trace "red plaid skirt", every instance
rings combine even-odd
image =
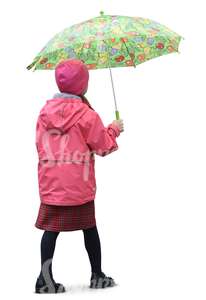
[[[43,230],[60,232],[61,231],[70,231],[86,229],[92,227],[96,225],[95,214],[95,209],[94,200],[81,205],[75,206],[59,206],[51,205],[40,203],[40,206],[35,226],[36,227]]]

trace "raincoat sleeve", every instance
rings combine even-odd
[[[93,111],[91,111],[88,118],[86,128],[85,134],[86,142],[92,151],[96,154],[100,156],[105,156],[118,149],[118,144],[117,146],[116,138],[120,135],[120,131],[118,127],[113,124],[109,124],[106,128],[104,125],[100,117],[97,112]]]

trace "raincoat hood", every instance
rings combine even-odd
[[[87,104],[83,103],[81,98],[75,95],[66,93],[59,93],[55,94],[53,98],[47,101],[45,105],[42,109],[40,113],[40,117],[42,121],[42,123],[46,130],[51,130],[51,134],[59,133],[64,133],[74,125],[75,125],[82,116],[87,112],[89,108]]]
[[[87,67],[81,60],[73,59],[68,59],[58,64],[56,68],[55,69],[55,77],[57,85],[60,91],[64,93],[71,93],[77,95],[83,95],[86,90],[87,90],[89,77],[89,73]]]

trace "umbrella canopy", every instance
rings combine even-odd
[[[27,69],[42,70],[54,69],[58,63],[67,59],[80,59],[86,64],[88,69],[94,69],[109,68],[115,105],[116,119],[119,119],[119,112],[118,112],[114,86],[111,68],[118,67],[125,67],[134,66],[156,57],[174,52],[178,52],[178,47],[182,37],[167,27],[152,20],[139,17],[133,17],[113,15],[105,15],[101,10],[100,16],[72,26],[66,29],[54,36],[39,53],[34,59]]]
[[[72,26],[55,35],[38,54],[27,68],[30,69],[34,67],[34,70],[43,70],[54,69],[60,61],[71,58],[81,59],[87,65],[88,69],[97,69],[101,68],[135,66],[148,60],[166,54],[172,53],[178,51],[179,44],[182,37],[165,26],[152,20],[139,17],[134,17],[111,15],[104,15],[102,11],[100,16]]]

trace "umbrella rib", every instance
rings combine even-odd
[[[80,54],[78,54],[78,58],[81,59],[81,56],[83,48],[85,43],[83,42],[80,52]]]
[[[133,63],[133,65],[136,69],[136,66],[132,57],[129,52],[128,48],[124,40],[124,38],[120,39],[122,40],[125,46],[130,58],[131,58],[131,59]],[[119,27],[124,35],[124,33],[125,33],[122,28],[120,24],[119,22],[119,25],[118,23]]]
[[[129,52],[128,48],[124,40],[123,41],[123,42],[130,57],[133,63],[133,65],[136,69],[136,66],[132,57],[130,53]]]
[[[105,40],[101,40],[106,44],[107,48],[107,52],[108,56],[109,59],[108,60],[109,69],[111,67],[110,62],[110,56],[108,50],[108,45],[106,41]]]

